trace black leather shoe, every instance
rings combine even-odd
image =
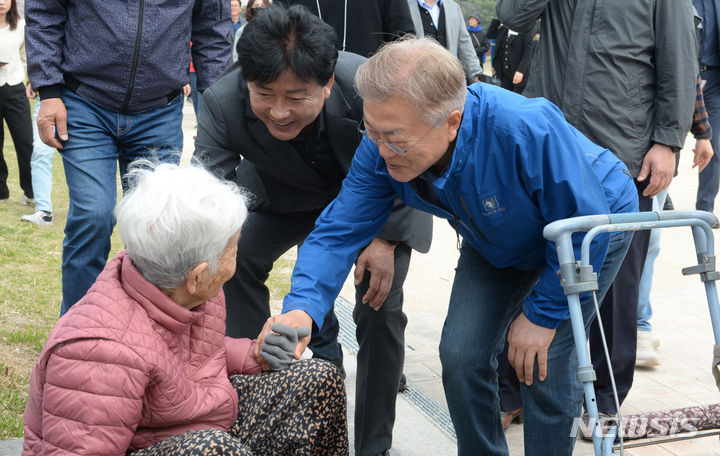
[[[398,392],[401,393],[407,390],[407,382],[406,375],[403,373],[400,378],[398,388]]]

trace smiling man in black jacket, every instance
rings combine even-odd
[[[265,284],[274,262],[287,250],[301,243],[312,230],[319,215],[338,193],[360,141],[358,127],[362,117],[362,103],[353,86],[354,71],[366,59],[355,54],[338,52],[334,46],[336,35],[332,28],[300,6],[287,7],[274,5],[259,13],[246,27],[238,46],[238,60],[204,95],[195,153],[219,174],[251,192],[250,213],[238,244],[237,267],[234,277],[225,284],[228,336],[255,338],[259,334],[270,314],[268,289]],[[411,249],[427,252],[431,238],[431,218],[399,203],[381,233],[358,254],[355,271],[356,303],[354,314],[359,342],[356,397],[356,455],[380,454],[390,448],[397,390],[404,359],[404,330],[408,319],[402,311],[402,286],[407,273]],[[337,341],[338,321],[331,311],[319,331],[315,327],[309,347],[315,355],[342,366],[342,352]]]

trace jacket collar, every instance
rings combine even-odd
[[[177,334],[182,332],[196,320],[202,313],[205,303],[197,307],[192,311],[181,306],[165,294],[156,286],[148,281],[135,267],[127,251],[123,251],[118,256],[122,258],[120,276],[120,280],[123,290],[144,309],[150,318],[170,331]]]

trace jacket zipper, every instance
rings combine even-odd
[[[127,111],[134,86],[134,82],[139,58],[142,31],[142,27],[144,12],[144,0],[140,0],[139,5],[139,15],[136,39],[134,53],[129,85],[128,89],[122,110],[123,113]]]
[[[489,240],[486,237],[478,227],[475,223],[467,207],[463,196],[461,195],[460,197],[460,201],[462,206],[466,213],[471,224],[474,229],[486,243],[490,244]]]

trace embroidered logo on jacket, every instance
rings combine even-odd
[[[492,196],[485,199],[482,203],[484,210],[482,213],[483,216],[487,216],[502,212],[506,210],[506,208],[500,206],[496,196]]]

